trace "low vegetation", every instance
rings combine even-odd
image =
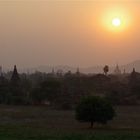
[[[52,110],[45,108],[47,107],[43,107],[35,106],[37,107],[13,106],[0,106],[0,138],[3,140],[47,140],[45,139],[54,140],[94,140],[92,139],[99,140],[139,140],[140,138],[140,132],[139,134],[140,128],[140,107],[138,106],[124,106],[116,107],[117,116],[105,126],[95,125],[94,129],[89,129],[89,124],[87,123],[81,123],[76,121],[75,119],[75,115],[74,111],[64,111]]]

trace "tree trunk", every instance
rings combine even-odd
[[[93,121],[91,121],[91,130],[93,127]]]

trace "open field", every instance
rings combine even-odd
[[[97,126],[92,130],[89,129],[89,124],[82,124],[76,121],[74,117],[74,112],[72,111],[60,111],[50,110],[45,107],[27,107],[17,106],[19,107],[13,106],[0,106],[0,139],[5,140],[47,140],[45,139],[52,140],[64,140],[62,139],[71,140],[88,140],[92,139],[99,140],[139,140],[140,138],[140,107],[130,106],[124,107],[117,107],[117,115],[115,119],[106,126]]]

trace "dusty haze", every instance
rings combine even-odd
[[[118,1],[111,0],[107,1],[95,1],[81,2],[80,0],[77,2],[61,1],[21,1],[17,2],[12,0],[5,2],[0,0],[0,64],[6,67],[10,67],[16,63],[20,68],[32,67],[40,65],[65,65],[82,67],[86,67],[94,65],[101,65],[105,64],[112,65],[117,64],[115,63],[124,64],[136,60],[140,59],[140,26],[140,2],[134,0]],[[104,21],[101,20],[107,10],[118,9],[116,8],[125,10],[126,15],[130,20],[130,25],[127,29],[122,31],[118,33],[114,33],[107,30],[104,26]]]

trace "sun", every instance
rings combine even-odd
[[[106,9],[105,10],[102,15],[101,18],[101,24],[104,30],[114,33],[120,33],[128,31],[130,28],[132,23],[132,19],[131,14],[127,9],[120,8],[118,7],[114,7],[116,8]]]
[[[121,24],[121,19],[119,18],[113,18],[112,21],[112,25],[116,27],[119,27]]]

